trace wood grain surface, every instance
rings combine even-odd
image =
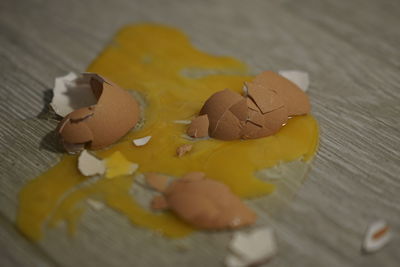
[[[154,22],[174,26],[187,33],[196,46],[210,53],[234,56],[248,63],[254,73],[266,69],[301,69],[310,73],[311,83],[309,93],[315,114],[321,126],[321,144],[308,179],[298,192],[295,201],[270,217],[266,211],[261,221],[272,225],[276,229],[279,241],[279,255],[267,266],[398,266],[400,261],[400,61],[400,0],[381,0],[323,1],[316,0],[246,1],[177,1],[90,0],[86,1],[24,0],[0,0],[0,258],[0,266],[222,266],[230,233],[198,233],[186,239],[171,241],[133,226],[122,216],[110,209],[85,214],[75,238],[68,237],[62,228],[48,231],[45,239],[37,244],[27,241],[14,226],[18,206],[17,195],[23,185],[56,163],[60,155],[50,143],[55,141],[49,133],[57,124],[46,111],[54,78],[70,71],[83,71],[109,41],[120,26],[141,22]],[[371,255],[360,254],[360,246],[367,224],[377,218],[387,219],[394,233],[393,241],[378,253]]]

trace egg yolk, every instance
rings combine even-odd
[[[248,74],[247,65],[233,58],[211,55],[196,49],[182,32],[166,26],[145,24],[123,27],[110,44],[89,67],[87,71],[97,73],[111,80],[123,88],[138,92],[145,101],[145,106],[143,110],[144,124],[142,128],[132,131],[116,144],[105,150],[92,152],[99,158],[107,158],[118,151],[126,159],[139,165],[137,173],[156,172],[179,177],[190,171],[201,171],[206,173],[207,177],[221,181],[230,187],[234,193],[243,198],[257,197],[273,192],[275,185],[262,181],[254,176],[255,171],[275,166],[279,163],[300,159],[309,162],[315,153],[318,145],[318,126],[316,120],[310,115],[294,117],[276,134],[269,137],[252,140],[222,141],[213,139],[201,140],[188,140],[185,136],[187,125],[176,123],[175,120],[189,120],[197,114],[205,100],[215,92],[227,88],[241,93],[243,81],[250,81],[253,77]],[[82,177],[77,168],[77,156],[64,155],[59,163],[42,175],[31,181],[19,193],[19,209],[17,219],[17,226],[29,239],[38,240],[42,237],[44,227],[54,227],[63,221],[67,222],[71,234],[75,231],[77,221],[86,207],[81,203],[88,198],[99,199],[131,220],[134,224],[155,230],[169,237],[182,237],[195,230],[169,212],[156,214],[141,207],[131,193],[134,176],[118,176],[111,179]],[[193,149],[183,157],[176,157],[176,148],[183,144],[193,144]],[[132,139],[152,135],[150,142],[143,146],[137,147],[132,144]]]

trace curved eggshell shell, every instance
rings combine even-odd
[[[287,121],[288,119],[287,110],[285,106],[279,108],[267,113],[263,114],[259,111],[256,111],[249,109],[249,117],[241,132],[241,138],[246,139],[254,139],[269,136],[274,134],[278,132]]]
[[[58,132],[66,150],[69,152],[72,145],[86,143],[88,149],[100,149],[112,144],[122,137],[131,129],[135,126],[139,118],[139,106],[137,101],[126,91],[117,86],[106,81],[100,80],[102,86],[100,87],[98,79],[94,76],[90,82],[94,94],[99,97],[96,105],[79,109],[74,111],[69,114],[59,123]],[[92,81],[96,78],[96,82]]]
[[[206,229],[216,229],[235,228],[240,227],[254,223],[256,219],[256,214],[247,207],[238,197],[233,194],[227,186],[219,182],[209,179],[202,178],[194,179],[190,177],[179,179],[170,185],[165,194],[165,198],[170,209],[186,222],[199,228]]]
[[[93,133],[94,138],[89,147],[91,149],[100,149],[112,144],[122,137],[131,129],[135,126],[139,118],[139,106],[136,100],[126,91],[116,86],[113,86],[107,83],[103,83],[103,90],[95,109],[94,115],[86,120],[85,121]]]
[[[308,97],[299,87],[289,80],[278,74],[274,72],[270,71],[266,71],[258,75],[257,75],[253,81],[254,84],[259,84],[270,90],[274,91],[283,99],[284,103],[287,108],[289,116],[302,115],[306,114],[310,112],[311,108]]]
[[[199,115],[207,114],[209,122],[209,132],[210,136],[216,127],[220,119],[223,115],[225,111],[238,102],[243,98],[241,95],[228,89],[226,89],[215,93],[207,99],[200,111]]]

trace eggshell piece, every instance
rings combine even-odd
[[[97,158],[85,150],[83,150],[80,155],[78,159],[78,168],[82,175],[86,176],[103,175],[105,172],[105,165],[103,161]]]
[[[146,136],[141,138],[135,139],[132,141],[135,146],[142,146],[147,144],[150,140],[152,136]]]
[[[222,140],[226,140],[226,141],[239,139],[242,126],[239,119],[230,111],[228,110],[224,112],[224,113],[220,118],[217,125],[211,133],[211,137]]]
[[[146,183],[153,189],[159,192],[164,192],[168,185],[169,178],[167,176],[156,173],[150,172],[151,173],[146,173],[145,176]]]
[[[256,214],[247,207],[238,197],[234,195],[226,185],[217,181],[205,178],[204,173],[198,172],[186,174],[183,178],[174,180],[165,191],[164,196],[166,204],[155,206],[166,206],[178,216],[188,223],[202,229],[214,229],[237,228],[254,223],[256,219]],[[159,199],[155,199],[154,202],[163,202]]]
[[[194,138],[198,138],[207,137],[208,135],[209,122],[207,113],[203,115],[199,116],[192,120],[187,130],[187,135]]]
[[[240,122],[242,122],[246,121],[247,117],[247,100],[246,98],[242,98],[242,99],[230,107],[229,110]]]
[[[249,109],[249,116],[248,120],[243,128],[241,132],[241,138],[246,139],[254,139],[269,136],[274,134],[279,131],[288,119],[286,106],[282,106],[282,107],[270,112],[263,114],[259,111],[254,111]]]
[[[207,100],[200,111],[199,115],[207,114],[209,122],[209,133],[213,133],[220,119],[223,115],[225,111],[238,102],[243,99],[241,95],[228,89],[226,89],[215,93],[211,96]]]
[[[258,84],[263,86],[268,89],[276,92],[280,96],[288,110],[288,115],[290,116],[303,115],[309,113],[311,109],[308,97],[298,86],[289,80],[278,74],[274,72],[270,71],[266,71],[258,75],[257,75],[253,81],[254,84]]]
[[[74,144],[81,144],[83,139],[88,149],[100,149],[112,144],[122,137],[131,129],[135,126],[139,118],[139,107],[137,101],[126,91],[102,78],[101,76],[93,74],[83,74],[86,81],[90,86],[93,95],[98,98],[96,104],[91,106],[78,109],[68,114],[59,124],[58,131],[65,148],[67,151],[74,147]],[[91,140],[87,139],[91,134]]]
[[[249,92],[249,96],[254,102],[261,111],[263,113],[265,113],[270,112],[279,108],[283,106],[284,104],[283,100],[278,95],[275,91],[270,90],[262,85],[261,84],[253,83],[247,83],[248,91]]]
[[[185,156],[184,155],[192,150],[193,146],[194,145],[188,144],[184,144],[180,146],[179,146],[176,151],[176,155],[179,157]]]
[[[374,222],[369,225],[367,230],[363,241],[362,248],[363,252],[368,253],[372,253],[377,251],[384,247],[387,243],[388,244],[392,237],[392,234],[388,225],[386,221],[382,220],[379,220]]]
[[[53,90],[53,96],[52,100],[50,104],[54,111],[60,116],[64,117],[76,109],[92,105],[96,103],[97,101],[90,88],[89,84],[82,82],[82,76],[79,76],[75,73],[71,72],[67,75],[55,78],[55,84]]]
[[[301,89],[305,92],[308,90],[309,84],[309,75],[307,72],[296,70],[281,70],[277,72],[282,76],[289,80],[295,84]]]
[[[276,240],[274,232],[272,228],[268,227],[263,227],[261,228],[257,228],[249,232],[236,232],[233,237],[230,243],[229,248],[232,253],[227,256],[225,260],[225,264],[227,267],[246,266],[253,266],[258,265],[264,263],[272,258],[277,253],[278,249]]]

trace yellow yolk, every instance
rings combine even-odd
[[[279,163],[299,159],[307,161],[311,159],[316,151],[318,143],[318,124],[311,115],[292,118],[276,135],[255,140],[221,141],[212,139],[191,141],[183,137],[187,126],[175,123],[174,120],[188,120],[195,116],[204,102],[212,93],[227,88],[240,92],[244,81],[251,80],[245,64],[230,57],[214,56],[200,51],[193,47],[186,36],[178,30],[159,25],[143,24],[122,28],[113,41],[88,68],[89,72],[99,73],[127,90],[134,90],[143,96],[146,103],[143,116],[145,120],[144,126],[139,130],[131,132],[116,144],[107,149],[95,152],[96,156],[104,159],[111,156],[112,160],[107,164],[123,164],[106,175],[115,176],[125,173],[131,161],[139,164],[138,173],[156,172],[179,177],[190,171],[204,171],[208,177],[221,181],[230,187],[234,193],[244,198],[256,197],[271,193],[274,189],[273,185],[257,179],[254,175],[256,171],[274,166]],[[119,176],[112,179],[85,178],[77,171],[77,156],[62,156],[61,162],[45,173],[27,184],[20,192],[17,224],[20,230],[30,239],[37,240],[43,236],[42,228],[46,226],[53,227],[63,220],[68,223],[70,231],[73,232],[78,218],[84,210],[80,203],[90,197],[100,198],[110,207],[118,211],[130,219],[134,224],[152,229],[171,237],[184,236],[195,230],[170,213],[156,214],[142,208],[135,200],[130,192],[133,182],[133,176]],[[188,143],[192,144],[193,148],[191,152],[180,158],[176,156],[176,147]],[[132,144],[132,139],[152,135],[150,142],[143,146],[137,147]]]
[[[121,152],[117,151],[110,156],[105,159],[106,170],[105,177],[108,178],[112,178],[129,174],[132,170],[134,167],[131,162],[127,160]]]

